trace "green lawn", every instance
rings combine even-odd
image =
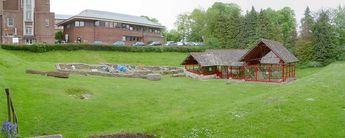
[[[284,85],[255,84],[251,83],[228,83],[222,80],[200,81],[187,78],[173,78],[166,76],[159,83],[142,79],[114,78],[72,75],[70,79],[61,79],[25,74],[25,68],[53,70],[56,63],[80,62],[85,63],[123,63],[153,65],[173,65],[178,66],[187,54],[177,53],[134,53],[78,51],[69,52],[61,51],[38,54],[26,52],[0,50],[0,88],[10,87],[19,120],[20,133],[22,137],[50,134],[62,134],[67,138],[85,137],[98,134],[111,134],[123,132],[141,132],[166,137],[193,137],[197,134],[201,137],[345,137],[345,62],[338,62],[324,68],[304,69],[297,72],[298,80],[292,84]],[[70,89],[83,89],[92,92],[92,97],[88,100],[80,100],[68,95],[65,91]],[[6,104],[5,95],[3,92],[0,96],[0,121],[4,121],[6,117]]]

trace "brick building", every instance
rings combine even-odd
[[[0,0],[0,33],[1,37],[0,43],[10,44],[17,43],[21,44],[25,43],[26,44],[30,44],[35,42],[42,43],[54,43],[54,13],[50,12],[50,0]]]
[[[126,45],[130,45],[136,42],[143,42],[147,44],[154,41],[158,41],[164,43],[165,39],[162,35],[162,31],[165,27],[159,24],[151,22],[145,18],[136,16],[122,14],[102,11],[90,10],[84,10],[79,14],[72,17],[58,24],[58,25],[63,26],[64,30],[65,38],[67,42],[74,43],[80,42],[83,43],[98,43],[111,44],[117,41],[125,41]]]

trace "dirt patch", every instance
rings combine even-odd
[[[91,98],[92,94],[92,92],[87,89],[83,88],[67,88],[69,89],[65,89],[65,92],[69,95],[82,100],[87,100]]]
[[[91,138],[156,138],[155,136],[151,135],[143,134],[139,133],[135,134],[123,133],[125,134],[118,134],[110,135],[94,136],[89,137]]]

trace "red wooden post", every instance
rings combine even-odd
[[[284,82],[285,81],[285,77],[283,76],[285,76],[285,72],[283,71],[285,71],[284,64],[282,64],[282,81]]]
[[[242,68],[244,69],[243,79],[246,80],[246,70],[247,66],[246,65]]]
[[[296,65],[292,66],[294,67],[294,77],[296,77]]]
[[[289,64],[289,75],[288,73],[290,79],[291,75],[291,64]]]
[[[287,77],[288,75],[288,78],[292,77],[290,76],[291,68],[290,69],[291,65],[289,63],[288,67],[288,71],[289,69],[288,73]]]
[[[229,67],[225,67],[227,75],[226,78],[229,79]]]
[[[258,81],[258,66],[255,66],[255,73],[256,81]]]
[[[268,76],[270,82],[271,80],[271,68],[273,67],[269,66],[268,70],[269,74],[269,78]]]
[[[232,70],[233,70],[231,65],[230,70],[230,78],[233,78],[233,75]]]

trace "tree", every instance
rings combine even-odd
[[[338,8],[334,10],[334,14],[333,23],[335,24],[335,28],[337,40],[337,44],[340,46],[345,46],[345,7],[339,6]]]
[[[181,41],[181,39],[180,41],[181,37],[179,33],[175,30],[173,29],[174,30],[167,31],[162,34],[166,37],[167,41],[172,41],[177,42]]]
[[[188,13],[186,13],[178,15],[177,22],[176,20],[175,24],[177,27],[177,31],[180,35],[181,37],[181,41],[184,42],[188,41],[189,35],[190,37],[191,29],[191,23],[190,18]]]
[[[242,31],[244,35],[243,36],[244,41],[242,46],[240,47],[245,48],[252,46],[255,42],[256,42],[258,38],[256,30],[257,26],[257,13],[254,7],[252,7],[251,11],[246,14],[244,18],[243,25],[243,31]]]
[[[218,2],[216,2],[212,7],[208,9],[206,14],[207,18],[207,29],[205,34],[207,35],[206,40],[218,41],[220,43],[218,43],[221,48],[234,48],[238,47],[237,43],[238,35],[240,34],[241,16],[240,12],[241,10],[239,6],[235,4],[231,3],[229,4]]]
[[[64,35],[62,31],[59,31],[55,33],[55,40],[59,41],[57,42],[60,43],[64,40]]]
[[[313,46],[311,41],[303,40],[304,39],[299,39],[296,43],[296,50],[295,52],[297,56],[301,63],[307,63],[314,60],[314,51]]]
[[[314,24],[314,19],[311,14],[309,7],[307,7],[305,11],[304,16],[301,20],[300,35],[299,39],[297,42],[295,51],[297,55],[301,62],[302,63],[307,63],[314,60],[315,51],[314,50],[312,42],[312,36],[313,36],[312,32]]]
[[[300,38],[303,40],[307,41],[311,41],[312,39],[312,28],[314,24],[314,19],[311,15],[311,11],[310,11],[309,7],[307,7],[304,14],[304,18],[301,19],[301,23]]]
[[[284,7],[284,8],[278,11],[279,16],[278,17],[278,24],[280,28],[282,41],[285,47],[289,49],[290,51],[294,51],[295,46],[297,38],[296,23],[295,15],[293,10],[292,9],[288,7]]]
[[[190,24],[191,29],[190,36],[189,35],[189,40],[195,42],[203,42],[205,37],[205,36],[206,20],[205,22],[206,12],[204,10],[200,9],[194,9],[192,13],[191,13],[189,17],[191,25]]]
[[[335,61],[336,58],[338,54],[338,50],[336,44],[335,46],[336,40],[335,38],[334,27],[331,25],[328,11],[321,11],[317,20],[313,28],[312,34],[312,42],[315,54],[314,56],[314,60],[323,64],[324,65],[326,65],[334,61]]]
[[[258,39],[259,38],[269,39],[273,39],[277,37],[276,33],[275,32],[276,27],[273,21],[273,20],[272,16],[271,16],[274,11],[270,9],[266,9],[268,10],[261,10],[258,16],[257,26],[256,31]]]

